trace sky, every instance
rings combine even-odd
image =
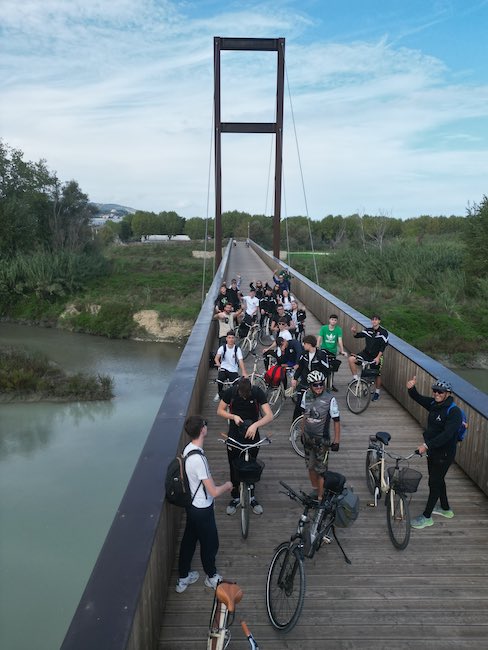
[[[184,217],[215,215],[213,140],[213,37],[285,38],[286,81],[284,107],[283,191],[282,216],[305,215],[318,220],[329,214],[374,214],[403,218],[424,215],[463,215],[488,192],[488,0],[259,0],[1,0],[0,5],[0,138],[33,161],[43,158],[61,181],[76,180],[92,201],[154,211],[175,210]],[[274,140],[271,134],[222,134],[222,208],[260,214],[273,214]],[[222,52],[222,121],[275,121],[276,52]]]

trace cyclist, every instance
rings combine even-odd
[[[249,290],[249,294],[243,297],[243,301],[245,305],[245,312],[248,317],[254,322],[257,318],[257,314],[259,313],[259,300],[256,296],[256,289],[251,285]]]
[[[341,355],[348,356],[344,350],[342,335],[342,328],[338,326],[338,317],[335,313],[329,316],[328,325],[323,325],[320,330],[318,336],[318,347],[325,351],[327,355],[333,359],[336,359],[338,350],[339,349]],[[337,392],[337,389],[333,384],[331,388],[332,392]],[[334,361],[332,365],[340,366],[340,360],[336,365]]]
[[[233,330],[237,327],[238,319],[243,310],[233,311],[233,306],[229,301],[224,307],[223,311],[216,313],[213,318],[218,322],[218,329],[219,345],[222,346],[226,343],[226,338],[229,330]]]
[[[322,372],[315,370],[308,374],[307,380],[309,388],[303,395],[301,406],[304,412],[302,435],[305,455],[305,460],[313,490],[312,495],[320,500],[323,496],[324,484],[324,478],[328,468],[328,455],[329,449],[334,452],[339,452],[340,434],[340,414],[336,399],[329,392],[325,391],[326,377]],[[329,429],[331,418],[334,422],[334,437],[331,445]]]
[[[235,334],[233,330],[227,331],[226,341],[217,351],[215,358],[215,364],[218,369],[218,381],[223,382],[227,380],[233,381],[239,377],[239,367],[243,376],[247,378],[247,372],[244,364],[242,351],[235,343]],[[220,398],[222,394],[222,383],[218,383],[218,394]]]
[[[379,315],[373,314],[371,321],[371,327],[366,327],[358,333],[355,325],[351,326],[351,331],[354,335],[354,338],[366,338],[365,349],[359,354],[349,356],[349,365],[354,379],[357,380],[358,378],[356,361],[363,361],[371,362],[371,369],[378,369],[378,375],[375,380],[375,392],[371,401],[375,401],[380,398],[381,382],[381,370],[383,363],[383,357],[385,349],[388,344],[389,335],[387,330],[380,326],[381,319]]]
[[[419,394],[415,388],[416,380],[415,376],[407,382],[408,395],[422,406],[429,411],[427,427],[423,434],[424,442],[417,450],[421,454],[427,452],[427,461],[429,476],[429,495],[423,513],[411,521],[411,527],[419,529],[433,525],[432,513],[449,518],[454,517],[454,513],[450,508],[447,495],[445,480],[447,472],[455,457],[457,442],[457,434],[462,422],[462,415],[460,409],[455,406],[451,393],[453,388],[449,382],[439,379],[432,385],[432,397]],[[436,505],[440,499],[440,507]]]
[[[308,387],[308,375],[313,371],[320,371],[325,377],[329,372],[329,366],[326,353],[322,350],[318,350],[316,337],[312,335],[306,335],[303,340],[303,347],[305,351],[300,355],[298,362],[298,366],[295,371],[291,384],[292,388],[298,387],[298,391],[295,408],[292,421],[293,421],[303,413],[301,406],[301,402],[304,394]]]
[[[260,437],[258,427],[266,425],[273,420],[273,414],[267,400],[267,396],[263,390],[251,384],[250,380],[246,377],[241,377],[236,386],[225,390],[222,394],[217,411],[217,415],[229,420],[229,436],[241,442],[259,441]],[[226,511],[229,516],[235,514],[239,501],[239,479],[233,465],[233,459],[240,455],[238,450],[228,448],[227,452],[230,469],[230,474],[232,485],[231,499]],[[255,514],[263,514],[263,509],[256,499],[252,491],[251,506]],[[258,448],[250,450],[250,456],[255,458],[258,453]]]
[[[185,467],[191,492],[194,497],[191,506],[186,509],[186,525],[181,543],[178,563],[179,577],[176,587],[178,593],[184,592],[188,586],[196,582],[199,578],[199,573],[191,570],[191,564],[194,554],[197,540],[200,544],[200,551],[202,564],[207,576],[205,580],[205,585],[214,589],[222,578],[217,572],[215,563],[219,544],[213,502],[215,498],[231,490],[233,484],[229,482],[216,486],[209,470],[208,462],[203,452],[204,441],[207,435],[207,422],[199,415],[188,416],[184,426],[186,432],[191,440],[182,453],[185,457],[191,450],[197,450],[202,453],[193,454],[186,460]]]
[[[292,333],[294,334],[295,338],[299,338],[303,334],[305,333],[305,329],[306,311],[299,307],[298,303],[294,298],[291,302],[291,309],[290,314],[294,327],[291,328]]]
[[[266,285],[264,295],[260,300],[259,306],[261,315],[260,324],[262,326],[266,316],[271,319],[276,311],[277,303],[275,297],[274,299],[272,288]]]

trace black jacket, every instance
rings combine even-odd
[[[301,382],[302,384],[306,384],[308,374],[312,371],[319,371],[323,373],[326,378],[330,371],[326,353],[324,350],[316,349],[316,352],[310,363],[309,354],[305,351],[299,358],[299,364],[294,374],[294,379]]]
[[[425,396],[419,394],[415,387],[408,390],[409,396],[422,406],[429,411],[427,427],[423,434],[424,440],[428,448],[428,456],[439,455],[455,451],[457,442],[457,434],[462,422],[462,415],[460,409],[456,407],[447,412],[450,405],[454,403],[451,395],[440,403],[435,402],[433,398]]]

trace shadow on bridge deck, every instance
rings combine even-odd
[[[350,649],[389,648],[486,648],[488,636],[488,499],[456,464],[450,469],[447,480],[451,505],[456,514],[453,520],[437,519],[431,528],[413,532],[406,551],[396,552],[388,538],[384,505],[374,509],[367,506],[369,499],[364,476],[365,452],[369,435],[379,430],[389,431],[392,436],[391,448],[401,453],[413,451],[421,439],[421,429],[413,417],[383,390],[380,401],[372,404],[364,414],[357,416],[350,413],[345,404],[345,387],[351,376],[344,361],[336,376],[342,431],[340,452],[331,456],[329,467],[344,474],[361,499],[361,515],[352,527],[338,533],[352,564],[346,565],[338,548],[334,544],[321,549],[313,560],[306,561],[307,588],[304,609],[296,628],[288,634],[278,633],[268,622],[265,605],[265,583],[267,568],[275,546],[288,538],[294,530],[300,512],[299,507],[279,492],[278,480],[283,479],[295,487],[309,488],[308,476],[302,459],[293,452],[287,437],[293,406],[288,402],[278,418],[264,430],[273,434],[273,444],[262,449],[260,457],[267,465],[255,493],[265,509],[262,516],[251,515],[251,527],[248,540],[242,540],[237,516],[229,517],[224,513],[228,498],[216,500],[216,515],[220,538],[217,568],[226,579],[236,580],[244,590],[244,598],[239,605],[230,648],[237,650],[247,647],[238,622],[240,615],[247,620],[262,648]],[[201,580],[179,595],[170,587],[160,638],[160,649],[204,649],[213,594]],[[228,469],[225,449],[217,440],[218,432],[226,430],[226,422],[216,416],[215,387],[210,381],[203,414],[210,421],[206,450],[216,483],[227,479]],[[241,272],[243,292],[253,279],[271,280],[271,273],[255,253],[241,243],[232,251],[228,279]],[[413,517],[422,511],[426,499],[427,485],[425,459],[419,459],[414,466],[424,474],[419,490],[412,498],[411,511]],[[317,334],[320,323],[308,312],[307,333]],[[193,568],[203,572],[197,551]],[[175,559],[171,582],[176,585],[177,568]]]

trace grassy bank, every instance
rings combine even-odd
[[[79,373],[68,375],[54,363],[39,354],[33,354],[19,349],[8,347],[0,347],[0,401],[35,400],[78,401],[107,400],[113,398],[113,381],[111,377],[104,375],[90,376]]]
[[[9,303],[3,305],[2,315],[15,320],[56,325],[71,330],[114,338],[146,337],[147,333],[141,329],[133,319],[134,314],[143,310],[154,310],[162,321],[171,320],[192,325],[201,307],[203,260],[192,257],[192,250],[199,247],[194,245],[172,243],[168,245],[149,244],[111,247],[104,252],[105,264],[95,277],[87,276],[82,286],[73,291],[65,290],[62,294],[31,291],[21,292],[13,297]],[[205,287],[208,288],[212,280],[212,259],[206,263]]]
[[[382,315],[382,323],[387,329],[432,357],[448,359],[459,365],[472,363],[475,358],[488,353],[488,282],[481,277],[469,286],[464,271],[464,251],[462,242],[446,237],[437,237],[420,245],[416,241],[407,239],[394,241],[385,245],[382,250],[370,247],[368,249],[345,247],[316,259],[320,285],[340,299],[366,315],[378,312]],[[293,254],[289,264],[308,277],[315,279],[313,260],[307,255]]]

